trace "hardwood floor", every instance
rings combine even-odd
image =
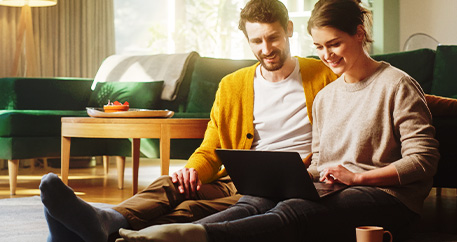
[[[94,167],[88,168],[74,168],[70,169],[69,178],[69,186],[84,200],[90,202],[96,202],[114,204],[118,204],[131,196],[132,178],[131,159],[127,158],[125,170],[124,189],[120,190],[117,187],[117,171],[114,159],[110,159],[110,165],[109,174],[105,177],[103,167],[100,163]],[[27,168],[19,169],[19,174],[18,178],[16,195],[10,195],[9,189],[8,170],[4,169],[0,171],[0,199],[7,198],[30,196],[39,196],[39,186],[41,177],[48,172],[52,172],[60,175],[60,168],[40,168],[36,167],[33,169]],[[146,159],[142,158],[140,161],[139,178],[139,191],[147,186],[153,181],[160,176],[159,159]],[[182,168],[186,161],[184,160],[171,160],[170,170],[170,174],[178,169]]]
[[[442,188],[441,195],[437,196],[436,193],[436,188],[433,188],[429,196],[425,199],[424,207],[421,220],[417,226],[416,231],[423,233],[439,233],[452,234],[457,235],[457,189]],[[450,241],[457,241],[457,240],[447,240]]]
[[[131,196],[131,181],[132,177],[131,160],[127,158],[125,173],[125,182],[124,189],[120,190],[117,187],[117,171],[114,159],[111,158],[109,174],[105,176],[101,163],[94,167],[90,168],[70,169],[70,175],[69,184],[82,199],[89,202],[96,202],[114,204],[118,204]],[[425,202],[422,218],[415,230],[421,233],[440,233],[457,235],[457,190],[443,188],[440,196],[436,196],[436,192],[434,187]],[[11,196],[9,192],[8,169],[0,170],[0,199],[5,198],[32,196],[39,196],[39,190],[38,188],[42,175],[51,172],[60,174],[60,169],[52,168],[37,168],[33,169],[19,169],[17,195]],[[141,159],[140,163],[139,178],[139,190],[143,189],[158,177],[160,176],[159,159]],[[185,164],[185,160],[171,160],[170,174],[179,169]]]

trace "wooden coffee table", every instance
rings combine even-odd
[[[169,175],[170,153],[170,139],[186,139],[203,138],[209,119],[191,119],[149,118],[104,118],[82,117],[63,117],[61,120],[62,124],[61,157],[61,176],[64,183],[68,183],[71,137],[88,138],[132,138],[132,167],[133,172],[132,191],[135,195],[138,191],[138,176],[140,149],[140,138],[156,138],[160,139],[160,147],[161,175]],[[124,171],[118,171],[119,173]]]

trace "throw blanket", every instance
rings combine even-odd
[[[189,52],[191,53],[177,54],[140,55],[113,55],[104,60],[95,77],[92,87],[93,91],[98,82],[112,82],[116,81],[123,82],[141,82],[164,81],[164,85],[161,97],[161,99],[173,101],[176,98],[179,86],[183,79],[186,72],[189,60],[194,56],[198,56],[198,52]]]

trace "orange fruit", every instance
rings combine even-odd
[[[115,105],[110,104],[106,105],[104,105],[104,111],[108,113],[111,112],[127,111],[129,110],[129,106],[128,103],[123,105],[121,104],[117,101],[114,102]]]

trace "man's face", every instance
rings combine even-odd
[[[246,22],[246,31],[249,44],[254,54],[264,68],[269,71],[275,71],[281,69],[286,61],[290,56],[290,51],[289,38],[292,34],[292,25],[290,21],[287,33],[278,21],[277,22],[271,23]]]

